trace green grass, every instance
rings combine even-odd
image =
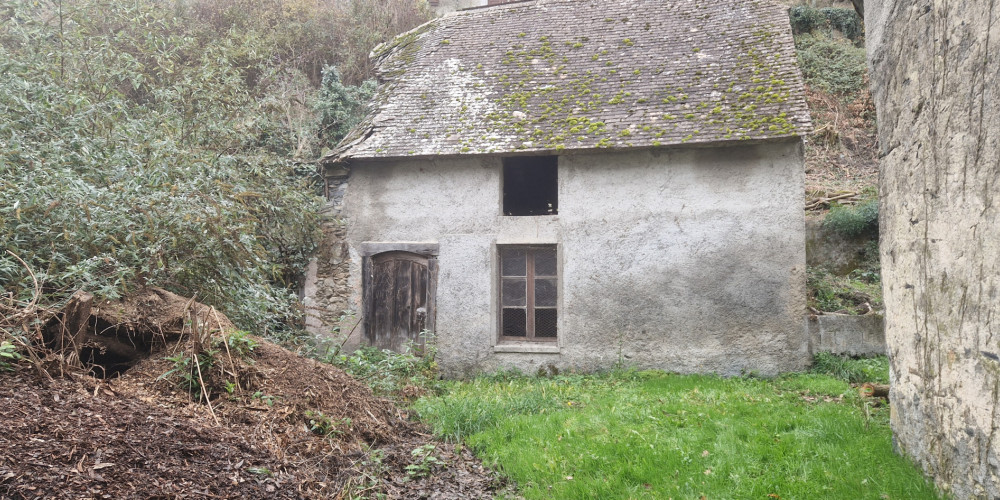
[[[450,383],[444,395],[418,399],[413,408],[444,439],[465,441],[486,461],[516,481],[525,498],[571,498],[846,499],[903,499],[938,498],[916,469],[892,451],[887,409],[862,400],[845,381],[819,373],[789,375],[773,379],[675,375],[658,372],[619,372],[613,374],[535,378],[504,375]]]
[[[870,382],[882,384],[889,384],[889,366],[887,357],[883,356],[868,358],[853,359],[823,352],[815,354],[811,371],[815,373],[823,374],[849,382],[856,383]]]

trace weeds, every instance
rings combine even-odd
[[[864,30],[862,20],[853,9],[837,8],[822,8],[818,9],[804,5],[789,8],[790,21],[794,35],[813,33],[817,31],[822,31],[829,36],[831,30],[838,30],[847,38],[856,43],[863,42]]]
[[[872,310],[879,310],[884,307],[880,277],[877,266],[873,269],[867,266],[853,272],[848,276],[836,276],[824,268],[808,267],[807,272],[807,285],[809,292],[807,303],[812,307],[820,311],[829,312],[841,312],[851,314],[865,314]]]
[[[306,410],[305,415],[311,432],[323,437],[340,436],[351,426],[352,422],[350,418],[333,419],[319,411]]]
[[[166,372],[160,375],[156,380],[171,379],[176,387],[187,392],[191,395],[200,394],[206,389],[201,382],[202,378],[201,373],[207,373],[215,364],[217,351],[208,350],[196,355],[182,351],[175,355],[163,358],[172,363],[172,367]]]
[[[821,34],[804,34],[794,37],[800,66],[806,81],[810,86],[843,96],[852,95],[864,89],[867,69],[866,53],[864,47],[857,47],[848,40],[837,39]]]
[[[412,479],[426,477],[432,473],[433,469],[444,464],[442,460],[433,453],[436,451],[436,445],[429,443],[416,448],[410,453],[415,461],[405,467],[408,478]]]
[[[889,384],[889,370],[888,359],[884,356],[856,359],[840,356],[825,352],[821,352],[814,355],[811,372],[826,375],[852,383],[863,383],[867,382],[883,384]]]
[[[411,344],[401,353],[369,347],[362,347],[349,354],[342,353],[337,349],[319,357],[320,360],[334,365],[369,385],[375,394],[383,396],[400,396],[408,386],[432,388],[437,377],[436,349],[432,332],[425,331],[420,334],[425,340],[424,348],[420,349]]]

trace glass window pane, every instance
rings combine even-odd
[[[522,249],[501,249],[501,276],[526,276],[526,252]]]
[[[557,309],[535,309],[535,330],[534,334],[536,338],[556,338],[557,322]]]
[[[535,306],[540,307],[555,307],[557,298],[557,279],[535,279]]]
[[[547,248],[545,249],[539,249],[534,251],[535,276],[557,276],[557,269],[556,252],[555,248]]]
[[[526,337],[526,309],[512,309],[504,308],[502,311],[502,326],[503,336],[516,337]]]
[[[503,278],[502,282],[501,301],[501,306],[526,306],[526,280],[523,278]]]

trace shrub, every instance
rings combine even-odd
[[[866,54],[864,47],[856,47],[849,40],[836,39],[820,34],[803,34],[796,37],[795,41],[800,68],[807,83],[811,86],[819,88],[827,92],[844,95],[857,92],[866,87],[865,77],[867,69]]]
[[[874,199],[852,206],[834,206],[826,216],[823,222],[823,227],[847,237],[870,236],[877,236],[879,228],[878,218],[879,214],[878,201]]]
[[[423,352],[419,352],[411,345],[404,352],[398,353],[388,350],[382,350],[369,346],[362,347],[349,354],[343,354],[338,351],[329,352],[326,356],[319,356],[322,361],[335,365],[354,377],[368,384],[375,394],[385,396],[408,396],[404,393],[408,386],[420,387],[420,391],[432,387],[437,376],[436,350],[432,333],[426,331],[421,333],[426,340]]]
[[[824,31],[827,36],[832,29],[838,30],[847,38],[854,42],[858,42],[864,37],[864,29],[862,20],[853,9],[828,7],[819,9],[804,5],[789,8],[789,17],[794,35],[813,33],[818,30]]]
[[[302,318],[296,295],[299,278],[317,243],[319,207],[313,160],[355,121],[371,91],[371,84],[358,88],[339,82],[318,89],[321,68],[343,60],[353,64],[377,42],[423,20],[413,2],[369,0],[332,1],[182,0],[175,2],[134,2],[123,0],[67,0],[57,3],[10,0],[0,10],[0,247],[24,259],[40,280],[46,302],[60,301],[79,288],[111,300],[147,285],[159,286],[218,307],[240,327],[281,339],[296,332]],[[5,253],[0,256],[0,285],[20,300],[34,293],[32,280],[18,262]],[[361,43],[344,35],[354,9],[363,7],[384,22]],[[353,69],[355,77],[367,71],[360,65]]]
[[[826,18],[820,10],[806,5],[800,5],[789,8],[789,13],[790,23],[794,34],[799,34],[810,33],[827,25]]]

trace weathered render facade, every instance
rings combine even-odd
[[[421,330],[434,331],[441,367],[452,376],[512,367],[527,371],[599,370],[618,364],[683,372],[772,373],[805,367],[808,357],[804,327],[805,289],[802,140],[810,125],[786,14],[782,7],[758,0],[655,1],[651,0],[540,0],[456,12],[435,20],[376,49],[381,81],[374,109],[329,158],[331,189],[347,226],[350,301],[362,320],[351,341],[398,349],[408,341],[422,342]]]

